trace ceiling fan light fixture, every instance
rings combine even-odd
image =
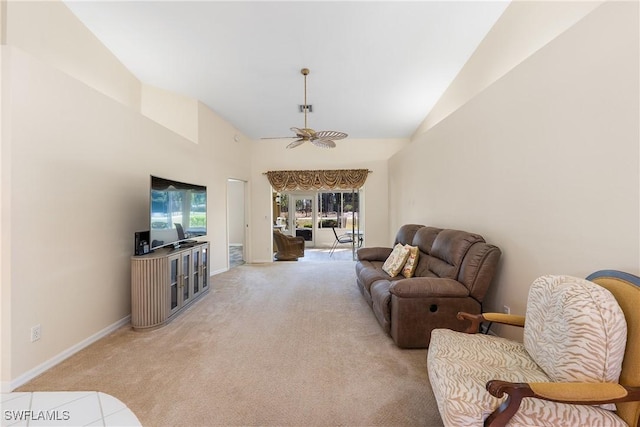
[[[304,128],[299,128],[293,127],[289,129],[294,132],[296,140],[288,144],[285,148],[289,149],[297,147],[308,141],[315,146],[322,148],[336,148],[335,140],[345,139],[348,135],[344,132],[332,131],[321,131],[317,132],[307,126],[307,114],[313,111],[312,105],[307,103],[307,89],[306,80],[307,76],[311,71],[307,68],[302,68],[301,73],[304,77],[304,103],[298,106],[300,112],[304,113]]]

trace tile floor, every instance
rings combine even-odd
[[[2,393],[0,401],[1,413],[1,426],[29,426],[53,426],[80,426],[125,427],[142,426],[134,414],[123,402],[112,396],[104,393],[93,391],[79,391],[77,392],[24,392]]]

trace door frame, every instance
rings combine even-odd
[[[290,231],[291,235],[296,236],[297,223],[296,212],[296,201],[301,200],[311,200],[311,220],[312,224],[311,231],[311,241],[305,240],[305,247],[315,247],[315,238],[317,231],[316,225],[318,216],[317,207],[317,192],[289,192],[289,204],[288,208],[289,214],[287,227]]]
[[[232,218],[239,219],[241,225],[236,224],[235,230],[242,235],[239,242],[232,242],[242,244],[243,261],[247,261],[248,254],[247,241],[248,223],[247,225],[248,212],[247,208],[248,204],[248,182],[244,180],[232,178],[228,178],[226,187],[227,191],[227,224],[226,228],[227,234],[226,238],[227,244],[226,250],[227,270],[229,270],[230,266],[229,248],[232,244],[231,239],[231,227]],[[242,194],[231,194],[238,192],[234,188],[240,187],[234,187],[232,183],[242,183]]]

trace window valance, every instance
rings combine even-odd
[[[314,190],[326,190],[330,189],[345,190],[349,190],[358,189],[363,186],[370,171],[366,169],[344,169],[340,170],[302,170],[280,171],[272,171],[266,172],[269,182],[275,191]]]

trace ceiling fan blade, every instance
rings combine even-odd
[[[298,137],[303,138],[310,138],[316,133],[311,129],[302,129],[294,127],[293,127],[289,129],[294,132]]]
[[[302,144],[307,140],[303,139],[299,139],[297,140],[292,142],[286,146],[287,149],[291,149],[297,147]]]
[[[286,136],[281,137],[263,137],[259,138],[262,140],[277,139],[288,139],[297,138],[297,136]]]
[[[336,146],[335,142],[333,140],[325,139],[311,139],[311,143],[316,146],[322,148],[335,148]]]
[[[349,135],[343,132],[333,131],[319,131],[315,133],[316,138],[323,139],[339,140],[345,138]]]

